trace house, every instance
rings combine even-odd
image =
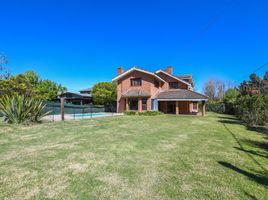
[[[136,110],[140,112],[147,110],[155,110],[170,114],[198,114],[198,102],[202,102],[202,114],[205,115],[205,103],[208,99],[208,97],[202,94],[193,91],[194,83],[191,75],[178,76],[174,75],[172,67],[169,67],[164,70],[159,70],[153,73],[149,71],[134,67],[126,71],[124,71],[123,67],[119,67],[117,71],[117,76],[112,80],[117,82],[117,112],[122,112],[130,110]]]
[[[93,99],[92,100],[91,88],[87,88],[87,89],[80,90],[79,93],[71,92],[69,92],[67,91],[58,95],[58,102],[62,96],[63,97],[65,98],[65,102],[68,103],[76,104],[81,105],[86,105],[92,103]]]

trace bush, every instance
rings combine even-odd
[[[161,115],[164,114],[158,111],[145,111],[141,112],[133,111],[125,111],[124,114],[127,115],[132,115],[147,116],[152,116]]]
[[[268,107],[267,109],[268,102],[268,98],[263,95],[257,95],[249,96],[251,95],[246,95],[238,98],[236,102],[235,107],[236,116],[240,119],[244,121],[249,126],[264,125],[268,120]]]
[[[10,123],[19,124],[29,124],[35,122],[40,122],[41,118],[42,118],[50,112],[44,113],[43,111],[45,107],[45,106],[41,100],[37,100],[29,97],[21,96],[15,95],[17,96],[8,97],[10,96],[5,96],[0,99],[0,111],[3,115],[6,122]]]
[[[146,111],[138,113],[138,115],[143,116],[153,116],[160,115],[164,114],[158,111]]]
[[[136,115],[137,112],[135,111],[125,111],[124,114],[127,115]]]
[[[214,112],[219,113],[225,113],[225,105],[224,103],[214,102],[207,102],[206,105],[206,111]]]

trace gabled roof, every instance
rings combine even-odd
[[[147,97],[151,96],[150,94],[142,89],[130,89],[121,96],[126,97]]]
[[[156,99],[161,100],[181,100],[181,101],[185,100],[206,101],[208,100],[208,98],[207,96],[190,90],[182,89],[173,89],[169,90],[166,90],[162,92],[161,92],[157,95]]]
[[[189,86],[193,86],[191,84],[187,82],[176,76],[170,74],[162,70],[158,70],[157,72],[156,70],[156,74],[160,73],[164,73],[164,74],[173,78],[188,85]]]
[[[134,71],[137,71],[148,74],[153,76],[157,79],[163,82],[167,82],[155,74],[151,72],[141,69],[134,67],[132,67],[132,68],[128,70],[123,73],[112,79],[112,81],[116,81],[129,74]]]

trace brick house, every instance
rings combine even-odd
[[[191,75],[177,76],[172,73],[173,70],[171,66],[164,70],[159,70],[154,73],[135,67],[132,68],[126,71],[120,66],[117,71],[117,76],[112,80],[117,82],[117,112],[122,112],[130,110],[136,110],[140,112],[147,110],[155,110],[170,114],[198,114],[198,102],[202,102],[202,114],[205,115],[205,103],[208,99],[208,97],[202,94],[193,91],[193,81]]]

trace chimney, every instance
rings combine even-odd
[[[165,71],[170,74],[172,75],[173,71],[173,70],[172,66],[168,66],[166,70]]]
[[[117,71],[117,75],[122,75],[120,74],[124,73],[124,68],[122,67],[118,67]]]

